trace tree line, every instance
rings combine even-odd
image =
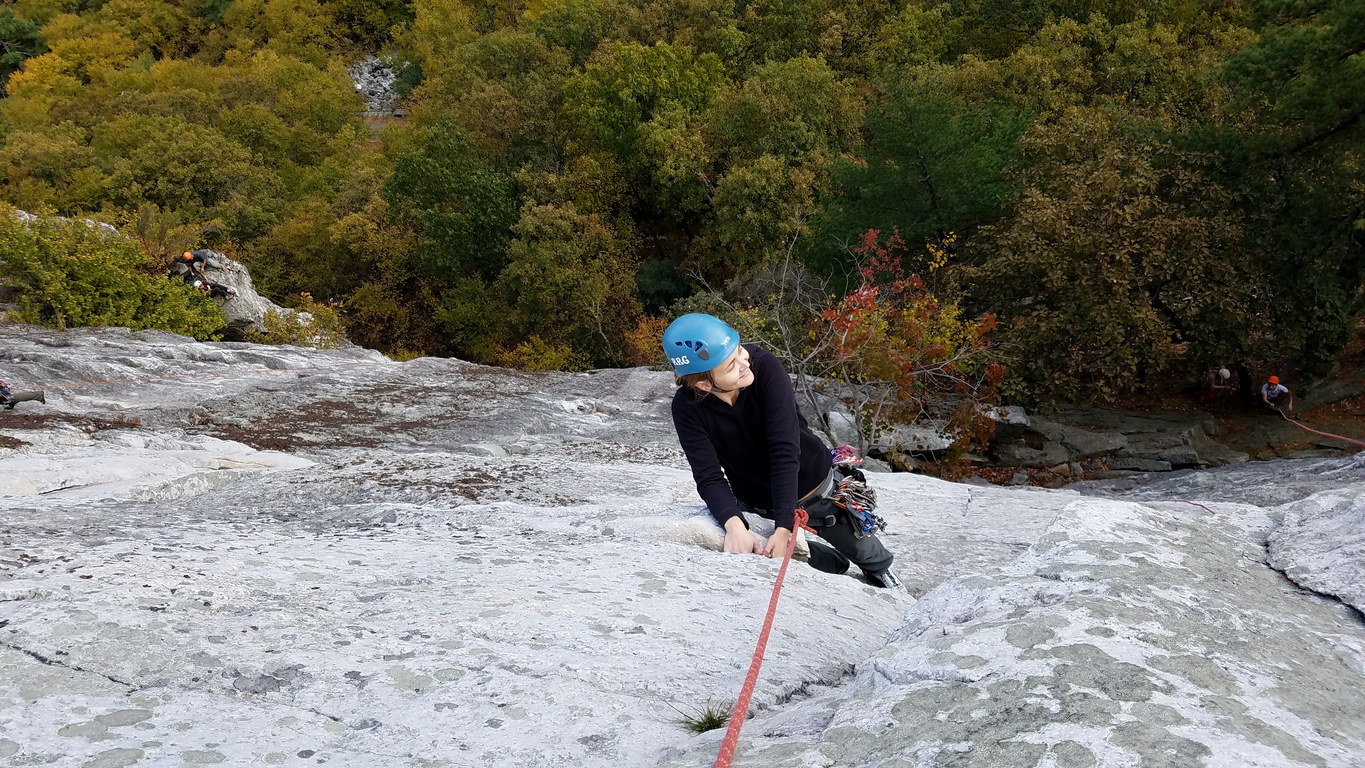
[[[282,302],[304,294],[339,308],[353,340],[401,356],[438,354],[529,368],[583,368],[655,361],[660,321],[686,309],[709,308],[782,336],[794,356],[826,349],[831,367],[848,363],[852,337],[973,368],[970,378],[1027,400],[1085,398],[1125,393],[1161,377],[1241,361],[1321,374],[1348,340],[1362,307],[1365,243],[1365,3],[1345,0],[484,0],[13,0],[0,5],[0,200],[24,210],[107,220],[141,244],[148,272],[159,254],[212,246],[248,263],[261,291]],[[376,51],[394,64],[410,117],[372,138],[345,64]],[[879,358],[887,382],[911,368]],[[838,344],[821,334],[845,324]]]

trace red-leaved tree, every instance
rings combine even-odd
[[[965,316],[945,275],[949,241],[928,245],[927,258],[912,254],[930,271],[936,290],[929,290],[924,279],[906,269],[912,252],[897,230],[885,237],[877,230],[869,230],[852,251],[857,267],[851,291],[833,297],[828,285],[788,261],[774,269],[761,286],[750,289],[766,298],[751,310],[735,310],[734,317],[749,333],[774,350],[795,377],[799,395],[822,417],[838,401],[857,427],[858,447],[865,453],[875,448],[892,458],[915,449],[902,426],[922,422],[952,443],[940,458],[947,473],[971,447],[983,445],[993,432],[993,422],[984,415],[1007,371],[992,355],[990,335],[997,325],[992,314],[974,318]],[[822,419],[821,426],[832,441],[840,439],[836,428]]]

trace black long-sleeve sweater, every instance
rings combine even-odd
[[[775,356],[755,346],[746,345],[755,382],[739,392],[733,407],[716,396],[699,397],[689,387],[680,387],[672,401],[672,414],[679,441],[689,461],[699,493],[715,519],[723,526],[728,519],[741,513],[736,500],[772,512],[776,526],[794,530],[794,511],[799,498],[819,487],[829,475],[831,464],[828,448],[810,429],[797,408],[791,380]]]

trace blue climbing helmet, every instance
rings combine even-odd
[[[738,348],[740,341],[739,333],[722,320],[710,315],[698,313],[690,313],[679,317],[668,326],[663,335],[663,349],[677,376],[709,371],[723,362]]]

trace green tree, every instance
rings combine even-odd
[[[601,42],[613,31],[625,9],[616,0],[556,0],[528,10],[524,28],[542,38],[551,45],[563,49],[569,53],[574,66],[583,66]]]
[[[700,270],[709,282],[732,279],[790,252],[795,242],[807,232],[807,221],[815,210],[818,191],[818,175],[809,168],[794,167],[776,155],[764,155],[753,161],[735,165],[717,183],[713,199],[712,219],[707,241],[693,253],[688,265]]]
[[[509,173],[527,166],[542,167],[557,165],[562,159],[557,123],[563,82],[570,70],[568,53],[549,45],[538,36],[523,31],[499,30],[442,50],[443,68],[438,74],[430,74],[418,92],[412,118],[420,126],[431,126],[443,121],[455,122],[465,131],[480,153]]]
[[[1360,3],[1286,0],[1255,3],[1261,37],[1227,62],[1227,80],[1248,117],[1220,135],[1231,179],[1243,191],[1250,228],[1247,246],[1266,255],[1267,268],[1274,274],[1274,298],[1261,308],[1275,324],[1278,360],[1293,360],[1312,373],[1324,373],[1350,337],[1355,317],[1365,309],[1365,167],[1365,9]]]
[[[0,7],[0,96],[4,93],[4,86],[11,74],[19,69],[25,59],[46,52],[46,46],[38,32],[38,25],[31,20],[18,16],[10,7]]]
[[[246,50],[265,48],[318,65],[324,64],[330,52],[341,48],[343,44],[339,26],[332,15],[333,9],[316,0],[235,0],[223,14],[223,25],[235,48]]]
[[[844,0],[756,0],[744,7],[742,29],[752,41],[755,62],[775,62],[806,56],[821,56],[834,66],[851,73],[866,74],[867,53],[875,42],[878,29],[897,11],[897,4],[886,0],[866,0],[859,2]]]
[[[1272,135],[1266,137],[1295,152],[1339,138],[1346,144],[1358,146],[1365,135],[1365,59],[1365,8],[1360,3],[1325,0],[1261,0],[1255,4],[1262,37],[1228,61],[1228,75],[1246,106],[1266,113],[1263,123]]]
[[[694,57],[690,49],[660,43],[650,46],[628,43],[616,43],[599,51],[599,55],[565,85],[564,113],[576,142],[584,149],[602,148],[616,156],[626,167],[637,168],[638,144],[641,127],[656,116],[674,107],[694,113],[705,108],[717,86],[724,82],[720,59],[711,53]]]
[[[411,21],[414,16],[412,0],[327,0],[324,4],[340,28],[342,36],[351,44],[364,51],[377,51],[391,40],[394,30]]]
[[[1055,127],[1037,129],[1027,138],[1026,149],[1033,162],[1020,174],[1025,185],[1010,217],[983,230],[975,246],[983,263],[967,277],[978,304],[999,310],[1020,396],[1036,399],[1076,399],[1133,391],[1152,375],[1182,361],[1192,364],[1243,358],[1254,352],[1270,330],[1258,309],[1265,299],[1268,282],[1261,262],[1241,249],[1241,230],[1230,193],[1209,179],[1214,159],[1124,136],[1112,117],[1097,109],[1071,109]]]
[[[419,253],[429,274],[446,279],[474,274],[489,279],[497,276],[504,266],[511,227],[517,218],[517,195],[513,178],[495,168],[475,151],[466,133],[449,121],[436,125],[422,143],[399,156],[383,194],[393,214],[420,232]]]
[[[262,234],[282,213],[276,175],[257,164],[250,152],[210,127],[190,124],[180,119],[126,115],[95,128],[90,144],[106,174],[105,187],[109,204],[131,211],[148,201],[164,209],[182,212],[195,220],[223,219],[233,237],[248,238]]]
[[[636,41],[644,43],[662,42],[676,46],[684,46],[698,54],[714,54],[720,58],[728,71],[738,71],[752,63],[755,52],[752,37],[741,29],[743,8],[727,0],[657,0],[649,3],[630,3],[613,15],[620,18],[620,29],[610,38],[621,41]]]
[[[739,86],[718,91],[709,116],[723,155],[736,160],[751,160],[764,155],[774,155],[802,163],[815,158],[823,160],[858,149],[865,108],[853,85],[846,82],[821,59],[803,56],[784,61],[759,65]]]
[[[570,203],[562,206],[527,205],[514,229],[516,237],[509,250],[509,263],[498,279],[498,286],[513,311],[512,324],[518,342],[538,338],[541,344],[570,348],[599,364],[621,365],[628,361],[624,335],[637,324],[641,309],[634,295],[636,267],[628,243],[622,241],[594,214],[579,214]]]
[[[802,57],[758,66],[740,85],[719,90],[707,114],[706,134],[712,138],[717,169],[697,174],[707,181],[709,215],[706,232],[687,260],[687,266],[700,269],[709,282],[727,280],[789,252],[795,239],[806,235],[808,220],[831,191],[830,172],[834,159],[858,149],[864,106],[854,89],[819,59]]]
[[[959,98],[929,83],[899,83],[869,112],[867,123],[871,138],[862,158],[839,161],[835,171],[841,194],[824,207],[814,224],[817,234],[809,250],[812,261],[829,271],[833,263],[846,261],[847,245],[858,232],[879,226],[894,227],[911,243],[937,242],[949,232],[970,234],[975,228],[1005,216],[1013,190],[1005,174],[1020,158],[1018,143],[1032,116],[1008,105],[986,101],[976,103]],[[906,258],[917,258],[913,250]]]

